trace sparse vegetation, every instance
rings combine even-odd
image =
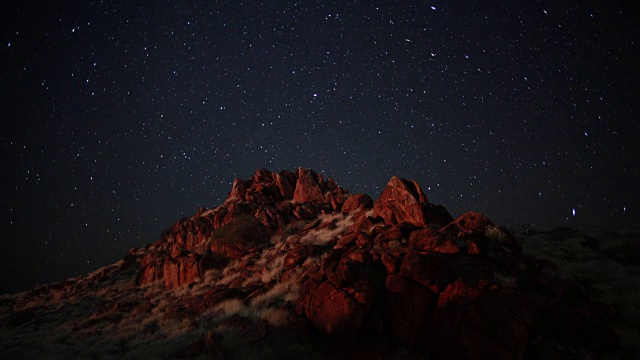
[[[223,320],[240,313],[246,309],[241,299],[231,299],[222,302],[217,305],[211,310],[211,314],[216,314],[219,321]]]
[[[497,243],[504,242],[507,238],[507,234],[501,227],[494,225],[492,225],[487,227],[485,231],[485,235],[490,239],[492,243]]]
[[[325,245],[334,240],[346,231],[347,228],[353,224],[353,218],[349,215],[345,215],[341,213],[326,215],[322,215],[319,217],[322,222],[318,227],[308,232],[300,239],[300,243],[312,245]]]
[[[259,317],[264,320],[268,322],[272,326],[281,326],[285,324],[288,317],[289,317],[289,313],[285,310],[274,308],[264,308],[259,313]]]
[[[399,240],[395,239],[394,239],[390,241],[388,245],[389,245],[389,249],[396,249],[402,246],[402,244]]]

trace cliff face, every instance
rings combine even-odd
[[[81,278],[41,287],[27,293],[2,297],[1,331],[8,336],[0,344],[7,354],[23,355],[17,347],[28,330],[32,340],[44,336],[50,345],[28,350],[28,354],[91,355],[88,345],[79,349],[77,344],[97,344],[109,356],[140,351],[157,342],[164,345],[148,351],[161,357],[190,357],[205,354],[215,358],[252,356],[279,358],[283,356],[309,357],[315,354],[328,357],[377,354],[387,357],[418,357],[515,359],[572,355],[566,351],[597,355],[615,349],[618,339],[608,322],[610,308],[589,300],[579,286],[553,276],[553,264],[524,255],[515,237],[480,213],[469,212],[454,219],[443,206],[431,204],[416,182],[393,177],[377,201],[365,194],[352,194],[314,171],[300,168],[296,172],[259,170],[247,180],[236,179],[225,203],[211,210],[201,209],[192,217],[179,220],[154,243],[142,249],[132,249],[122,261]],[[73,346],[47,332],[54,329],[71,340]],[[573,329],[570,337],[556,329]]]

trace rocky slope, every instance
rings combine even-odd
[[[618,336],[611,325],[614,308],[591,300],[579,284],[555,275],[555,264],[523,254],[517,238],[481,214],[471,211],[454,219],[444,207],[430,203],[417,182],[393,177],[375,203],[367,194],[352,194],[314,171],[301,168],[294,172],[259,170],[247,180],[236,179],[225,203],[213,209],[200,209],[192,218],[183,218],[167,230],[152,245],[132,250],[120,261],[85,276],[37,288],[29,292],[0,296],[0,351],[4,358],[371,358],[515,359],[532,358],[589,358],[618,355]]]

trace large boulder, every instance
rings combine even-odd
[[[257,187],[259,185],[265,185],[273,183],[274,180],[272,172],[266,169],[262,168],[263,169],[259,169],[250,177],[249,182],[253,187]]]
[[[426,335],[422,339],[422,343],[438,356],[454,359],[523,359],[529,339],[527,323],[512,309],[523,304],[513,299],[507,299],[499,293],[483,291],[459,280],[450,284],[445,291],[441,293],[434,313],[431,327],[426,330]]]
[[[417,182],[399,178],[394,176],[389,181],[385,189],[374,205],[374,211],[373,215],[382,217],[387,224],[393,224],[408,223],[417,226],[427,226],[426,210],[428,203],[427,199]]]
[[[344,212],[351,212],[355,210],[362,209],[360,210],[370,209],[373,205],[373,200],[369,195],[365,194],[354,194],[346,199],[343,204],[341,210]]]
[[[348,292],[329,281],[324,281],[310,296],[305,307],[305,313],[308,319],[322,332],[334,338],[346,340],[353,340],[358,333],[362,325],[364,319],[365,313],[363,306]]]
[[[437,293],[443,291],[449,284],[455,280],[455,264],[453,260],[447,256],[438,254],[431,254],[409,253],[404,258],[400,267],[400,274],[409,278]]]
[[[316,173],[311,170],[300,168],[298,170],[298,177],[293,198],[294,201],[299,203],[314,202],[325,202],[325,198],[318,182],[319,179]]]
[[[302,265],[307,258],[312,255],[316,252],[316,247],[312,245],[297,245],[288,251],[283,261],[283,266],[290,268]]]
[[[284,200],[289,200],[293,199],[294,193],[295,191],[294,186],[289,179],[291,178],[283,171],[275,174],[275,178],[276,184]]]
[[[385,293],[388,309],[388,319],[392,335],[398,339],[412,345],[421,328],[428,325],[437,300],[437,295],[429,289],[404,276],[394,275],[390,275],[386,278],[385,285]]]

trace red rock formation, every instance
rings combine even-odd
[[[298,245],[289,251],[284,259],[283,263],[285,267],[293,267],[297,266],[302,265],[305,260],[316,252],[316,246],[310,245]]]
[[[427,199],[420,187],[416,182],[396,177],[392,177],[384,191],[374,204],[374,211],[373,215],[382,217],[387,224],[393,224],[408,223],[417,226],[426,226],[427,222],[425,209],[428,204]]]
[[[447,289],[440,295],[437,308],[433,316],[432,327],[427,331],[430,335],[425,342],[425,346],[429,347],[438,355],[456,359],[468,358],[523,359],[529,338],[527,324],[510,310],[503,305],[504,301],[502,296],[493,292],[484,292],[463,282],[457,282],[449,285]]]
[[[151,252],[144,255],[140,261],[141,273],[139,277],[139,284],[146,284],[151,283],[157,280],[162,279],[162,268],[164,259],[157,254]]]
[[[351,212],[358,209],[362,210],[369,209],[373,206],[373,200],[369,195],[365,194],[355,194],[348,197],[344,202],[341,209],[344,212]]]
[[[446,256],[438,254],[422,254],[413,252],[406,255],[400,267],[400,274],[412,279],[418,283],[429,288],[436,293],[443,291],[449,284],[455,280],[455,270],[453,260]]]
[[[163,265],[163,277],[165,288],[170,289],[179,287],[185,284],[189,284],[202,277],[206,268],[203,266],[202,259],[198,256],[194,254],[188,254],[175,258],[170,258],[165,261]]]
[[[245,193],[248,187],[248,183],[240,179],[236,178],[233,183],[231,192],[227,198],[227,201],[240,199],[244,198]]]
[[[316,202],[325,202],[325,198],[318,182],[319,179],[316,173],[311,170],[300,168],[298,170],[298,177],[295,188],[293,199],[294,201],[299,203]]]
[[[410,247],[416,250],[423,251],[431,252],[434,248],[437,241],[435,233],[431,229],[427,228],[421,228],[411,232],[408,240]]]
[[[284,171],[275,174],[276,184],[284,200],[289,200],[293,199],[294,193],[294,187],[290,181],[290,177]]]
[[[389,318],[392,335],[398,339],[412,345],[421,328],[429,325],[431,316],[437,301],[437,295],[429,289],[404,276],[396,275],[390,275],[386,278],[385,285],[386,290],[385,294],[389,310]]]
[[[347,340],[353,340],[358,333],[363,322],[364,316],[364,309],[353,296],[343,289],[338,287],[329,281],[325,281],[310,295],[306,303],[305,309],[305,313],[307,317],[318,329],[330,336]]]
[[[259,169],[250,177],[249,182],[253,187],[257,189],[262,185],[263,186],[273,184],[274,180],[273,174],[268,170],[263,168],[264,169]]]
[[[167,230],[153,248],[136,260],[140,263],[140,284],[161,280],[168,289],[183,286],[203,277],[210,264],[204,262],[203,251],[211,251],[215,256],[237,259],[242,274],[230,283],[171,311],[173,316],[194,318],[224,299],[239,298],[247,304],[268,291],[276,282],[264,283],[257,279],[270,270],[264,265],[283,255],[283,271],[279,281],[297,282],[300,288],[299,299],[289,306],[297,311],[292,317],[308,323],[330,338],[340,341],[380,339],[384,332],[414,350],[427,352],[443,358],[462,359],[470,358],[519,359],[524,357],[525,350],[540,338],[537,331],[566,344],[602,350],[615,348],[617,339],[606,323],[606,312],[589,302],[575,302],[587,295],[574,295],[567,285],[552,279],[541,271],[550,265],[521,256],[517,241],[505,228],[497,226],[480,213],[468,212],[454,220],[444,207],[430,204],[417,182],[393,177],[375,204],[366,194],[350,195],[330,178],[326,181],[313,171],[300,168],[295,173],[286,171],[275,173],[260,169],[247,182],[237,179],[228,198],[223,205],[212,210],[200,210],[193,218],[183,219]],[[247,214],[276,234],[283,234],[286,225],[297,221],[302,224],[296,234],[287,233],[286,240],[259,266],[254,263],[269,243],[249,244],[239,240],[213,241],[215,233]],[[319,215],[329,213],[351,217],[353,223],[333,240],[322,246],[299,244],[296,240],[313,231],[335,231],[336,221],[325,222]],[[247,329],[256,324],[256,339],[261,341],[269,335],[263,324],[247,322],[238,327]],[[581,331],[569,331],[569,324],[579,324]],[[367,216],[365,211],[373,206],[373,216]],[[136,258],[133,251],[128,261],[135,264]],[[563,326],[555,326],[556,319],[561,319]]]

